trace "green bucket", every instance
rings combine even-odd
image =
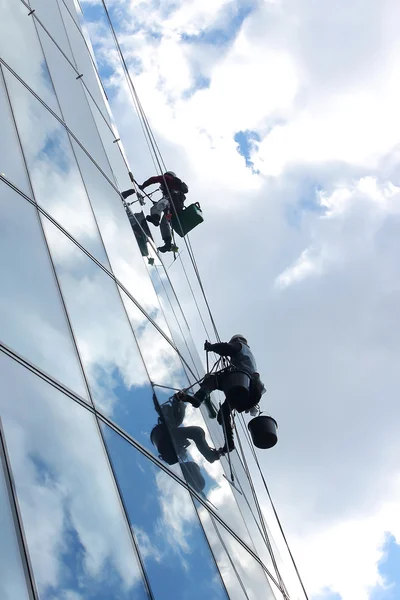
[[[194,203],[185,208],[184,210],[178,213],[178,218],[175,212],[172,216],[171,220],[171,224],[173,229],[180,237],[183,237],[198,225],[204,221],[199,203]]]

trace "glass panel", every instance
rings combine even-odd
[[[125,521],[95,420],[92,414],[1,353],[0,366],[2,385],[0,404],[6,440],[28,546],[40,597],[44,600],[67,598],[91,600],[108,600],[115,597],[124,600],[141,600],[147,598],[129,530]]]
[[[153,416],[154,422],[153,428],[157,427],[156,431],[152,430],[151,435],[160,456],[167,464],[175,464],[178,459],[187,481],[197,492],[202,493],[219,512],[220,516],[252,547],[252,542],[240,513],[222,464],[213,454],[214,445],[209,435],[208,428],[201,412],[184,403],[175,401],[172,397],[174,393],[174,389],[164,389],[164,387],[180,389],[188,385],[188,379],[180,361],[175,352],[152,326],[149,322],[137,329],[137,340],[151,379],[154,383],[157,399],[156,405],[157,413]],[[132,321],[132,308],[127,306],[129,315]],[[174,446],[171,450],[171,437]]]
[[[165,316],[176,346],[186,361],[191,367],[197,379],[203,376],[205,372],[196,348],[195,348],[189,328],[185,317],[182,312],[170,283],[162,266],[158,264],[158,259],[154,266],[148,265],[148,271],[161,304]]]
[[[35,9],[35,14],[38,32],[42,31],[42,27],[38,21],[39,20],[47,30],[71,61],[73,60],[71,49],[65,31],[58,6],[58,4],[52,0],[30,0],[31,9]]]
[[[231,600],[242,599],[244,594],[248,600],[258,600],[262,598],[266,600],[281,600],[282,596],[278,589],[267,577],[263,569],[255,559],[209,514],[207,510],[196,503],[200,519],[215,555]],[[245,595],[241,586],[246,590]],[[236,574],[232,565],[236,568]]]
[[[37,202],[91,253],[105,265],[109,266],[82,180],[71,147],[68,136],[63,126],[9,73],[5,72],[6,81],[28,167],[33,188]]]
[[[169,331],[161,312],[159,302],[147,272],[128,218],[121,202],[121,198],[109,184],[78,145],[72,142],[89,197],[91,201],[112,268],[115,275],[159,326],[169,336]],[[145,318],[141,314],[140,321]]]
[[[11,2],[7,0],[0,0],[1,17],[0,22],[0,56],[55,112],[59,115],[59,109],[37,34],[33,21],[32,16],[28,16],[29,9],[20,2]]]
[[[106,99],[104,94],[93,64],[94,56],[88,36],[84,37],[81,29],[77,27],[73,20],[64,3],[61,0],[59,3],[66,30],[71,44],[75,60],[79,73],[83,73],[85,83],[93,97],[108,125],[112,123],[112,118],[108,109]],[[93,113],[100,118],[102,118],[97,109],[93,104]],[[82,19],[83,30],[84,24]]]
[[[28,195],[30,194],[30,189],[25,167],[19,142],[16,132],[10,106],[6,92],[3,77],[0,69],[0,105],[1,125],[0,148],[0,173],[4,176],[21,190]]]
[[[76,79],[76,72],[66,60],[42,28],[38,26],[38,31],[42,44],[53,83],[65,122],[108,177],[112,178],[112,173],[93,118],[81,81]],[[60,28],[65,38],[65,32],[61,24]]]
[[[0,221],[1,225],[0,246],[0,267],[2,275],[2,290],[0,296],[0,328],[2,341],[9,346],[85,398],[86,391],[77,357],[47,251],[36,208],[3,183],[0,183]]]
[[[157,467],[113,431],[103,426],[108,448],[133,531],[136,537],[154,597],[163,600],[203,600],[207,598],[226,600],[227,596],[189,494],[166,473]]]
[[[16,533],[13,515],[11,508],[9,495],[4,472],[2,466],[2,457],[0,453],[0,529],[1,533],[0,538],[0,596],[2,600],[29,600],[30,597],[27,589],[27,585]]]
[[[77,13],[81,13],[78,1],[74,2],[74,0],[59,0],[60,7],[61,6],[62,6],[66,7],[69,14],[70,14],[70,18],[73,18],[77,24],[78,26],[79,24],[79,19]]]
[[[43,223],[58,275],[61,287],[93,399],[97,408],[123,428],[149,449],[154,450],[149,437],[155,418],[152,389],[129,322],[114,281],[54,226],[44,218]],[[140,325],[153,327],[140,312]]]

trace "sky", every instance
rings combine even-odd
[[[248,336],[268,391],[262,402],[279,422],[280,441],[274,450],[259,457],[312,600],[390,600],[398,597],[400,524],[397,507],[400,501],[399,436],[400,409],[398,404],[400,293],[399,277],[400,189],[400,83],[400,40],[398,33],[400,6],[396,0],[339,0],[333,4],[314,0],[145,2],[138,0],[109,0],[108,5],[137,90],[169,169],[176,171],[189,185],[188,200],[201,202],[206,222],[192,233],[192,243],[221,337],[242,331]],[[99,2],[86,0],[82,4],[104,82],[131,169],[139,182],[153,174],[153,168]],[[198,345],[205,339],[177,262],[170,269]]]

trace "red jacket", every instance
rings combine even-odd
[[[154,184],[160,184],[162,189],[163,193],[168,196],[168,191],[165,185],[166,182],[170,191],[180,191],[180,181],[176,178],[170,175],[162,175],[160,176],[155,176],[151,177],[142,184],[142,189]]]

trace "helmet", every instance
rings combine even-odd
[[[164,174],[167,175],[174,177],[177,177],[176,173],[175,173],[171,171],[168,171]]]
[[[248,345],[247,339],[242,335],[240,334],[236,334],[230,339],[230,343],[236,342],[240,342],[245,344]]]

